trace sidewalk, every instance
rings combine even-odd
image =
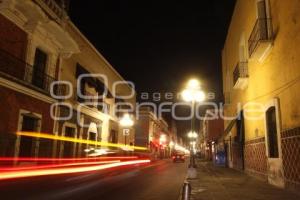
[[[201,161],[197,160],[197,170],[198,174],[197,179],[189,180],[191,184],[192,188],[192,193],[191,200],[299,200],[300,198],[297,194],[281,189],[272,186],[265,182],[258,180],[243,173],[239,172],[235,170],[222,167],[218,167],[214,166],[211,162]]]

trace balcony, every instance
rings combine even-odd
[[[249,39],[248,41],[249,47],[249,57],[252,59],[258,60],[261,62],[267,56],[271,49],[273,40],[272,21],[270,18],[265,19],[263,18],[258,18],[256,22]]]
[[[100,112],[110,115],[111,109],[111,108],[110,104],[103,102],[103,99],[99,97],[99,99],[92,99],[95,97],[94,95],[89,93],[85,91],[83,92],[86,97],[87,98],[80,98],[77,93],[77,88],[74,88],[74,94],[75,92],[73,99],[74,101],[79,103],[79,104],[83,105],[92,109],[95,109]]]
[[[58,3],[54,0],[34,0],[50,17],[59,23],[60,23],[67,17],[67,13],[66,12],[64,7],[63,9],[63,5],[58,5]]]
[[[55,77],[50,76],[47,74],[36,69],[35,67],[16,57],[7,52],[0,50],[0,75],[5,78],[21,84],[30,88],[36,90],[45,94],[50,95],[50,87],[52,82],[56,81]],[[62,91],[58,91],[60,87],[57,87],[54,92],[58,94]]]
[[[236,66],[233,73],[233,84],[234,84],[233,88],[236,89],[242,89],[242,90],[246,88],[248,84],[248,77],[249,79],[248,70],[248,63],[246,62],[239,62]]]
[[[42,34],[47,33],[48,37],[52,39],[59,48],[61,56],[69,58],[72,54],[81,52],[77,42],[71,35],[71,31],[73,31],[72,24],[69,23],[67,12],[65,10],[66,6],[62,3],[56,3],[61,0],[20,0],[16,1],[10,0],[2,1],[0,0],[0,7],[6,8],[4,14],[8,16],[8,18],[19,19],[25,20],[26,23],[21,28],[31,33],[37,34]]]

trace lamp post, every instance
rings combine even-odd
[[[189,80],[184,90],[183,90],[181,95],[182,95],[183,100],[187,102],[191,102],[192,107],[193,115],[191,122],[191,131],[188,135],[191,141],[195,141],[198,136],[196,132],[195,131],[195,117],[196,103],[201,102],[203,102],[205,99],[205,95],[203,91],[201,90],[200,83],[199,81],[195,79],[190,79],[192,80]],[[194,160],[194,156],[193,149],[191,149],[191,153],[190,166],[195,166]]]
[[[190,166],[191,166],[195,167],[196,165],[195,166],[194,154],[194,150],[196,142],[196,140],[198,136],[198,134],[196,132],[192,131],[191,130],[188,134],[188,138],[190,139],[190,151],[191,155],[190,160]]]
[[[129,114],[123,114],[125,115],[121,118],[120,123],[120,124],[123,128],[123,134],[125,138],[125,147],[127,144],[127,137],[130,133],[130,128],[134,125],[134,121],[131,118]]]

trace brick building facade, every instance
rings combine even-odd
[[[119,125],[119,118],[126,112],[134,112],[135,104],[135,91],[95,48],[70,20],[67,14],[69,0],[32,1],[34,0],[22,1],[5,0],[0,2],[0,116],[0,156],[27,157],[79,157],[88,155],[87,150],[102,147],[95,145],[90,145],[64,141],[60,141],[17,135],[21,132],[30,132],[47,134],[56,136],[110,143],[114,145],[124,144],[124,138],[121,133],[122,129]],[[128,137],[128,143],[134,144],[134,127]],[[86,97],[79,97],[77,89]],[[81,74],[87,77],[79,80]],[[119,108],[123,112],[116,113]],[[99,75],[94,78],[92,74]],[[115,85],[116,81],[120,85]]]

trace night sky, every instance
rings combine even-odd
[[[228,27],[233,10],[235,0],[168,1],[164,0],[157,1],[153,0],[149,1],[103,0],[88,0],[84,1],[72,0],[69,12],[71,19],[100,52],[125,79],[132,81],[136,84],[136,89],[138,93],[145,92],[179,92],[183,85],[189,78],[194,77],[200,79],[202,84],[203,89],[207,92],[215,92],[217,97],[217,102],[222,100],[222,85],[221,54]]]

